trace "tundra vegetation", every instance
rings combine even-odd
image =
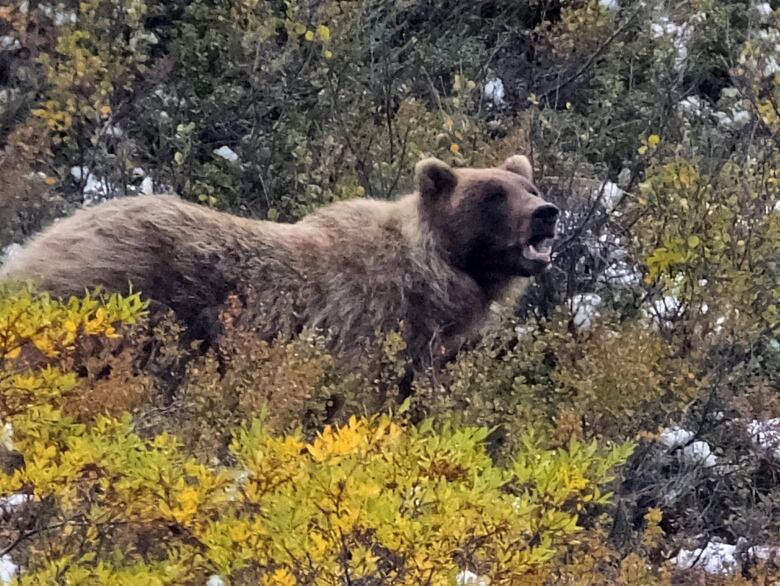
[[[455,166],[490,166],[520,151],[533,159],[537,184],[565,212],[552,266],[517,301],[496,312],[496,329],[441,370],[415,378],[410,394],[396,385],[404,365],[400,337],[390,334],[371,347],[377,372],[345,371],[315,331],[288,342],[262,343],[232,324],[239,301],[223,315],[226,345],[220,356],[191,347],[173,317],[149,317],[143,291],[125,297],[96,290],[62,301],[32,289],[1,285],[0,295],[0,584],[361,584],[729,584],[768,584],[780,578],[780,7],[775,0],[567,0],[381,1],[27,0],[0,7],[0,246],[5,254],[56,217],[107,198],[172,190],[199,204],[258,218],[290,222],[327,203],[355,197],[389,198],[410,188],[413,163],[431,154]]]

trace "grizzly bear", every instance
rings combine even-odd
[[[246,311],[252,313],[254,327],[265,340],[310,329],[328,334],[333,351],[350,355],[369,337],[398,328],[401,322],[409,359],[420,366],[429,362],[441,348],[452,349],[477,331],[491,303],[518,277],[529,277],[542,271],[550,262],[558,209],[544,200],[533,183],[532,167],[526,156],[512,156],[496,169],[454,168],[432,157],[416,164],[414,192],[393,201],[362,199],[333,203],[292,224],[246,219],[192,204],[171,195],[137,196],[111,200],[59,221],[33,239],[0,270],[0,278],[32,281],[55,295],[82,294],[85,289],[99,286],[110,291],[126,292],[129,287],[162,306],[170,307],[186,324],[204,334],[211,331],[228,296],[252,291]]]

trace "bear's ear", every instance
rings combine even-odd
[[[501,168],[520,175],[533,182],[533,169],[530,161],[525,155],[515,155],[506,159]]]
[[[423,199],[426,200],[434,201],[450,193],[454,190],[457,180],[454,171],[445,163],[435,158],[427,158],[417,163],[415,167],[415,184]]]

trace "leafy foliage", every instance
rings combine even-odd
[[[289,222],[328,202],[353,197],[389,197],[410,187],[410,169],[419,156],[436,155],[454,165],[489,165],[520,151],[532,156],[539,186],[565,211],[552,269],[531,284],[519,302],[520,320],[499,318],[496,331],[445,367],[408,383],[393,339],[377,341],[373,371],[348,370],[326,353],[318,332],[287,343],[259,344],[244,332],[229,332],[224,356],[200,355],[182,344],[178,325],[168,320],[123,327],[119,305],[99,321],[94,299],[63,303],[4,290],[2,308],[29,307],[28,320],[57,316],[37,333],[22,329],[3,355],[1,418],[13,418],[18,450],[0,456],[2,467],[20,475],[20,451],[65,474],[51,489],[68,494],[74,514],[97,514],[93,501],[119,515],[94,536],[70,517],[71,538],[61,538],[65,527],[42,531],[63,505],[40,493],[32,513],[16,515],[0,532],[5,544],[32,531],[10,554],[25,564],[32,549],[62,543],[44,565],[24,567],[23,579],[49,583],[68,572],[86,572],[83,581],[202,580],[217,569],[233,572],[233,583],[312,581],[278,548],[265,564],[224,526],[213,538],[226,544],[219,562],[209,561],[189,533],[170,530],[172,511],[181,517],[181,486],[165,517],[144,517],[142,534],[100,486],[104,456],[115,480],[127,469],[141,470],[130,454],[180,477],[235,486],[239,467],[251,468],[245,441],[305,449],[283,461],[310,478],[342,478],[352,491],[343,494],[363,523],[370,511],[353,503],[368,498],[339,462],[364,462],[354,480],[386,479],[390,464],[414,476],[420,453],[447,437],[447,453],[468,460],[471,479],[449,478],[440,485],[490,508],[490,521],[517,529],[531,517],[503,518],[518,460],[537,451],[557,471],[573,445],[638,442],[620,477],[613,507],[578,515],[577,543],[550,546],[561,554],[542,564],[511,565],[525,583],[597,584],[746,583],[776,574],[778,560],[756,560],[751,546],[778,544],[780,484],[775,449],[760,445],[747,426],[780,417],[780,338],[778,124],[780,92],[777,3],[701,0],[682,3],[589,0],[340,2],[259,2],[66,0],[56,5],[34,1],[0,8],[0,166],[0,246],[19,241],[77,204],[144,191],[174,190],[197,202],[249,216]],[[700,548],[715,539],[739,548],[738,573],[704,576],[674,566],[679,548]],[[408,580],[387,550],[370,550],[392,527],[376,522],[376,532],[348,535],[359,571]],[[462,569],[490,576],[503,539],[499,534],[436,565],[436,573]],[[216,506],[217,490],[196,504],[197,523],[213,523],[223,510],[242,532],[262,516],[239,495]],[[310,450],[326,437],[360,437],[365,449],[316,461]],[[430,534],[424,550],[438,557],[464,535]],[[70,441],[86,449],[95,463],[75,476]],[[407,410],[391,419],[373,418],[409,395]],[[663,443],[677,425],[691,435],[680,446]],[[113,545],[91,559],[82,557],[96,538]],[[535,476],[526,498],[548,501]],[[297,503],[307,522],[326,518]],[[392,443],[386,433],[371,444],[370,433],[399,429]],[[315,544],[301,529],[294,547]],[[575,515],[576,502],[548,510]],[[473,477],[491,488],[474,496]],[[271,548],[268,534],[246,533]],[[381,495],[411,502],[394,488]],[[532,435],[555,453],[525,442]],[[120,564],[107,551],[129,552]],[[592,488],[601,473],[588,468]],[[395,459],[402,446],[412,460]]]
[[[277,437],[257,418],[236,431],[230,447],[232,467],[207,467],[186,454],[175,436],[163,433],[145,440],[134,431],[131,416],[97,416],[87,424],[75,422],[60,409],[78,383],[76,375],[60,370],[66,353],[81,336],[118,336],[114,325],[134,323],[143,307],[137,296],[123,298],[115,295],[102,302],[90,296],[63,303],[27,291],[2,293],[0,311],[4,348],[3,411],[25,465],[0,477],[0,494],[22,491],[31,497],[24,507],[35,511],[36,526],[18,528],[17,543],[26,540],[26,570],[20,584],[35,584],[57,579],[77,583],[112,583],[142,579],[184,584],[215,571],[239,583],[333,583],[342,579],[449,584],[460,566],[476,567],[499,583],[541,573],[570,536],[582,530],[577,521],[580,512],[609,502],[603,487],[613,479],[613,468],[626,460],[633,447],[628,443],[608,451],[572,440],[565,450],[546,450],[530,435],[524,436],[519,456],[506,468],[496,467],[484,451],[487,428],[439,426],[429,420],[417,426],[398,424],[388,417],[349,419],[343,427],[327,426],[310,442],[297,433]],[[59,364],[27,369],[21,349],[27,344]]]

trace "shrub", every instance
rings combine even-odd
[[[20,516],[5,550],[21,556],[25,570],[19,583],[127,583],[143,579],[159,583],[192,583],[215,571],[236,583],[270,583],[331,584],[341,580],[362,580],[374,583],[450,583],[459,569],[475,570],[498,584],[542,575],[570,537],[581,531],[578,516],[610,502],[606,487],[613,479],[613,469],[627,458],[633,447],[627,443],[608,450],[573,440],[564,449],[548,450],[528,431],[510,465],[497,468],[485,451],[486,428],[453,426],[428,420],[416,426],[395,422],[392,417],[351,418],[341,427],[327,426],[309,442],[298,432],[276,437],[259,418],[233,429],[230,466],[207,466],[188,456],[177,437],[164,433],[144,439],[135,432],[130,414],[113,417],[94,413],[81,424],[66,413],[76,388],[92,382],[64,369],[84,338],[120,336],[117,324],[132,324],[145,309],[138,296],[87,297],[60,302],[28,290],[0,290],[0,335],[4,375],[0,379],[3,421],[13,427],[13,440],[25,464],[0,475],[0,495],[23,491],[26,524]]]
[[[234,474],[238,456],[230,448],[238,428],[258,418],[269,438],[291,438],[310,446],[326,424],[335,429],[397,407],[411,389],[409,409],[392,419],[408,436],[424,419],[447,420],[455,428],[486,426],[484,448],[501,470],[509,470],[531,428],[543,445],[558,448],[577,442],[639,440],[608,515],[579,517],[586,531],[555,560],[547,583],[719,583],[728,577],[675,575],[673,556],[680,547],[701,548],[715,538],[740,549],[739,568],[746,580],[770,577],[748,554],[750,545],[776,545],[779,478],[774,450],[758,446],[747,425],[780,417],[780,337],[777,248],[780,241],[777,117],[779,107],[777,3],[701,0],[683,3],[593,0],[340,2],[256,2],[65,0],[59,3],[23,2],[0,9],[0,162],[5,180],[0,188],[0,246],[21,240],[77,203],[144,191],[174,190],[195,201],[247,215],[289,222],[325,203],[351,197],[389,197],[410,187],[413,161],[434,154],[454,165],[487,165],[520,151],[532,156],[538,184],[564,211],[553,266],[529,286],[519,305],[521,324],[510,320],[480,344],[461,353],[442,371],[427,373],[410,384],[390,338],[367,352],[379,366],[369,373],[346,368],[328,354],[317,332],[286,343],[260,344],[242,332],[230,332],[222,354],[201,355],[180,340],[178,325],[167,319],[120,329],[121,337],[82,336],[74,348],[49,359],[33,348],[12,361],[17,369],[58,368],[46,384],[56,386],[60,373],[75,385],[62,396],[44,394],[61,416],[91,437],[100,416],[130,427],[145,451],[156,436],[176,435],[176,445],[164,456]],[[683,426],[688,444],[670,447],[658,440],[667,426]],[[690,457],[698,450],[709,455],[706,466]],[[19,411],[19,429],[36,423]],[[9,469],[19,466],[19,454],[9,453]],[[138,563],[125,573],[147,571]]]

